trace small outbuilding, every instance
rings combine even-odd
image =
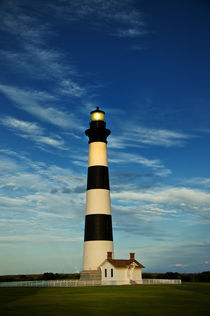
[[[117,285],[142,284],[142,269],[145,268],[142,264],[135,260],[135,253],[130,253],[130,259],[113,259],[112,256],[112,252],[107,252],[107,258],[99,267],[101,271],[101,284],[104,285]]]

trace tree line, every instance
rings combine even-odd
[[[157,273],[142,273],[142,278],[147,279],[181,279],[183,283],[184,282],[210,282],[210,271],[204,271],[206,272],[198,273],[181,273],[175,272]]]
[[[12,275],[1,275],[0,278],[0,282],[4,282],[21,281],[30,281],[49,280],[62,280],[79,279],[80,276],[79,273],[58,273],[46,272],[42,274],[30,274],[24,275],[26,274]]]
[[[0,282],[24,281],[48,280],[62,280],[79,279],[80,275],[79,273],[58,273],[46,272],[42,274],[30,274],[24,275],[26,274],[12,275],[4,275],[0,276]],[[176,272],[156,273],[142,273],[143,280],[144,279],[181,279],[183,283],[184,282],[210,282],[210,271],[204,271],[206,272],[198,273],[180,273]]]

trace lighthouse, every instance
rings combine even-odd
[[[106,128],[106,124],[104,119],[105,113],[97,107],[91,114],[90,127],[85,132],[89,139],[89,151],[88,168],[87,183],[86,200],[85,223],[84,239],[83,262],[83,269],[80,273],[80,280],[89,286],[93,280],[95,285],[111,285],[134,284],[142,284],[142,269],[144,266],[137,261],[133,252],[130,253],[130,259],[114,259],[113,242],[112,223],[110,197],[109,175],[107,153],[107,137],[111,134],[110,130]]]
[[[90,127],[85,132],[89,139],[89,152],[88,167],[87,184],[86,199],[85,222],[84,242],[83,261],[83,270],[81,273],[81,278],[90,279],[94,279],[99,271],[99,266],[107,257],[107,253],[109,252],[113,253],[113,243],[112,222],[111,211],[109,178],[107,152],[107,137],[111,134],[110,130],[106,128],[106,124],[104,119],[105,113],[97,107],[96,110],[91,112],[91,116]]]

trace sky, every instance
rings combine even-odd
[[[98,106],[105,111],[105,119],[111,134],[108,139],[108,154],[115,258],[124,259],[129,258],[129,252],[135,252],[137,260],[146,267],[144,272],[200,272],[210,270],[210,125],[210,43],[209,39],[210,21],[210,2],[206,0],[120,0],[0,0],[0,7],[0,178],[0,274],[24,274],[49,272],[70,273],[81,271],[82,267],[88,152],[88,140],[84,132],[89,127],[90,112]]]

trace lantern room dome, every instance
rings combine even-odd
[[[100,110],[98,106],[97,106],[96,110],[92,111],[91,114],[91,121],[104,121],[105,112]]]

